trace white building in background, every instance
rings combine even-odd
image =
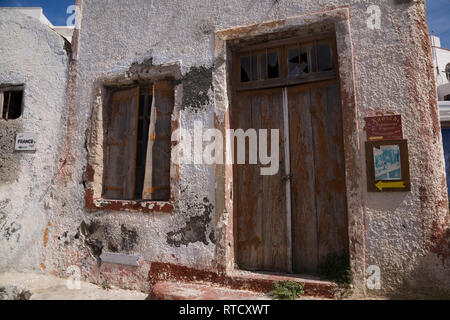
[[[43,13],[43,9],[40,7],[1,7],[1,10],[7,10],[11,12],[17,12],[30,17],[34,18],[38,20],[45,25],[52,29],[63,37],[70,42],[72,42],[72,38],[74,27],[70,26],[54,26]]]
[[[434,69],[437,85],[438,100],[440,111],[441,122],[445,122],[450,121],[450,49],[442,48],[441,45],[440,38],[436,36],[432,35],[431,38],[433,59],[434,65]]]

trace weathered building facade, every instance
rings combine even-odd
[[[212,280],[227,284],[242,280],[237,270],[316,274],[328,255],[347,255],[356,289],[361,293],[395,295],[417,293],[439,296],[450,295],[450,247],[448,203],[436,91],[424,1],[377,0],[277,1],[77,1],[82,22],[74,34],[70,58],[61,54],[62,66],[68,63],[65,101],[54,99],[46,116],[58,117],[58,121],[45,126],[40,114],[30,115],[31,130],[40,134],[39,141],[57,142],[51,152],[39,144],[35,154],[5,152],[9,171],[24,177],[1,182],[2,237],[3,269],[39,269],[61,275],[78,267],[83,278],[146,291],[157,279]],[[276,175],[259,175],[264,166],[237,165],[227,161],[206,164],[193,145],[193,161],[175,162],[173,150],[182,142],[169,139],[179,129],[194,136],[197,128],[215,128],[224,138],[222,159],[233,159],[228,129],[280,129],[280,166]],[[373,192],[368,175],[366,117],[400,115],[407,150],[401,156],[409,178],[398,192]],[[9,146],[18,128],[5,132],[2,145]],[[381,276],[380,286],[366,286],[374,271]],[[49,166],[48,170],[34,166],[36,178],[31,172],[30,158]],[[106,262],[106,253],[122,260],[121,264]],[[9,223],[20,224],[11,238]],[[123,258],[137,257],[137,263],[124,263]],[[7,80],[1,82],[19,82],[28,86],[27,79]],[[49,92],[42,87],[38,95]],[[58,85],[66,85],[66,77]]]
[[[47,212],[51,206],[49,200],[43,200],[49,191],[53,175],[57,172],[59,151],[65,131],[66,113],[66,96],[68,73],[70,44],[48,26],[47,21],[38,21],[42,10],[29,10],[24,14],[18,10],[0,8],[0,53],[1,57],[0,70],[0,107],[2,115],[0,127],[0,143],[1,147],[0,166],[1,195],[0,204],[0,227],[1,231],[0,252],[0,268],[9,270],[17,268],[24,270],[32,270],[39,266],[45,257],[44,253],[47,239],[43,244],[42,237],[49,221]],[[39,140],[36,145],[36,151],[15,151],[15,140],[17,135],[22,133],[39,134]]]

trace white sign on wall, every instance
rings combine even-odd
[[[16,135],[15,148],[16,151],[35,151],[36,149],[37,138],[36,134],[32,133],[20,133]]]

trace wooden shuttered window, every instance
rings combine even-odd
[[[105,141],[105,160],[103,198],[115,200],[154,200],[167,201],[170,197],[170,175],[171,117],[174,101],[174,89],[172,81],[157,81],[152,85],[142,86],[113,92],[107,110],[107,131]]]
[[[142,195],[142,199],[149,200],[169,200],[170,194],[170,165],[171,131],[171,116],[173,111],[174,99],[174,89],[172,81],[159,81],[154,84],[153,89],[153,103],[152,105],[146,161],[145,176]]]
[[[136,129],[138,108],[138,88],[132,88],[113,92],[108,110],[108,121],[106,143],[106,159],[104,187],[104,197],[108,199],[133,199],[134,189],[134,179],[136,144],[135,140],[137,128]]]

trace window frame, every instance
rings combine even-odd
[[[17,120],[21,118],[23,116],[24,104],[24,88],[25,88],[24,84],[12,85],[6,84],[8,85],[0,85],[0,120],[9,121]],[[14,119],[9,119],[9,117],[5,118],[3,118],[3,113],[5,101],[4,97],[4,93],[7,92],[12,92],[14,91],[21,91],[22,98],[21,99],[21,104],[20,108],[21,108],[20,112],[20,116]],[[9,114],[9,109],[8,112]]]
[[[173,84],[173,93],[174,97],[173,106],[170,122],[170,129],[171,135],[179,126],[179,108],[176,101],[179,82],[172,76],[164,71],[161,76],[154,79],[142,79],[130,82],[129,75],[119,75],[111,77],[106,77],[95,82],[93,111],[90,128],[88,134],[89,147],[88,148],[88,160],[85,173],[85,208],[94,211],[100,210],[113,211],[121,211],[147,213],[172,213],[175,207],[175,198],[179,198],[179,178],[177,174],[179,171],[178,165],[170,160],[169,169],[169,181],[170,195],[168,200],[137,200],[107,199],[103,197],[105,148],[105,136],[104,129],[106,125],[104,117],[112,94],[112,89],[126,88],[130,88],[138,86],[147,86],[159,81],[170,80]],[[176,142],[171,142],[170,147],[170,154],[176,143]]]
[[[301,37],[293,37],[285,39],[266,42],[250,45],[246,45],[235,47],[233,51],[233,66],[235,76],[233,80],[236,90],[238,91],[278,87],[315,82],[324,80],[335,79],[339,73],[338,67],[337,50],[335,37],[333,33],[325,33],[320,35]],[[264,50],[268,51],[278,50],[279,56],[280,78],[268,79],[263,80],[259,78],[260,74],[258,73],[258,80],[251,80],[247,82],[241,82],[240,58],[249,56],[251,66],[252,53],[257,53]],[[302,75],[300,71],[298,76],[288,76],[288,50],[294,47],[298,47],[299,53],[302,47],[308,47],[308,63],[310,71],[308,75]],[[333,71],[318,72],[318,59],[316,59],[316,71],[312,73],[311,62],[311,53],[310,46],[314,46],[317,58],[317,44],[326,43],[330,45],[331,54],[331,58],[333,65]],[[260,58],[258,53],[258,67]],[[266,64],[268,62],[266,57]],[[266,77],[268,76],[266,71]]]

